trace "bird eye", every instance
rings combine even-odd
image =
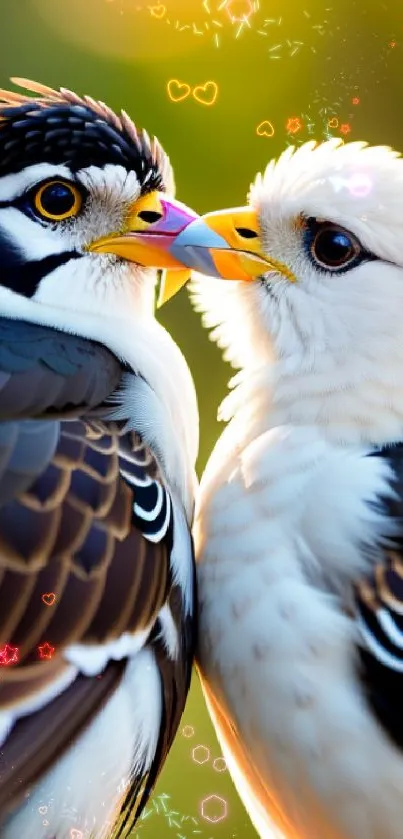
[[[363,255],[363,250],[357,239],[349,232],[342,228],[328,222],[320,223],[313,219],[316,230],[312,230],[312,224],[309,225],[310,229],[310,236],[309,249],[312,260],[318,265],[328,270],[335,270],[346,267]]]
[[[82,196],[78,188],[74,185],[66,181],[53,180],[42,184],[36,192],[33,200],[35,211],[43,218],[53,221],[62,221],[73,216],[77,215],[81,208],[82,202]]]

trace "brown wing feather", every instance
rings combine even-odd
[[[148,776],[137,766],[121,823],[132,824],[148,796],[174,737],[187,695],[193,652],[193,617],[186,617],[180,588],[172,585],[170,559],[173,537],[172,507],[156,459],[137,436],[105,420],[105,401],[120,383],[122,370],[116,359],[102,347],[53,330],[0,318],[0,721],[2,713],[17,719],[1,748],[0,773],[0,819],[15,808],[39,777],[63,754],[119,684],[127,663],[110,661],[96,679],[80,675],[65,689],[74,672],[66,657],[66,648],[73,644],[90,647],[147,629],[160,671],[163,713],[158,747]],[[167,599],[183,646],[176,660],[169,659],[162,638],[158,613]],[[46,107],[54,93],[35,86],[32,90],[49,98],[37,107]],[[62,90],[59,97],[76,101],[75,95]],[[17,104],[21,99],[11,96],[8,101]],[[83,415],[92,420],[75,419]]]
[[[3,531],[0,553],[0,662],[2,650],[18,650],[18,662],[0,666],[0,710],[15,709],[22,703],[37,696],[69,667],[63,656],[64,648],[73,643],[92,645],[115,639],[125,632],[133,633],[155,624],[159,610],[166,600],[170,585],[169,540],[153,543],[133,523],[133,507],[137,489],[124,481],[119,472],[119,445],[133,449],[133,439],[128,443],[115,426],[101,438],[95,427],[77,421],[61,422],[60,440],[48,469],[25,493],[2,508]],[[120,680],[125,664],[110,663],[99,679],[79,676],[70,687],[46,705],[45,709],[18,720],[2,748],[0,776],[0,809],[14,807],[16,800],[75,738]],[[154,458],[147,453],[147,473],[154,478],[159,471]],[[22,519],[28,529],[19,543],[18,534]],[[43,595],[55,595],[51,606],[44,602]],[[41,658],[41,653],[50,649],[51,659]]]
[[[63,480],[51,481],[60,502],[54,506],[49,494],[40,495],[47,476],[46,471],[30,490],[2,508],[3,528],[0,561],[3,575],[0,585],[0,650],[7,644],[19,650],[18,667],[2,667],[2,684],[13,682],[18,671],[18,682],[26,665],[45,666],[38,654],[38,647],[47,642],[55,649],[55,657],[62,656],[64,647],[72,643],[98,644],[118,637],[124,632],[136,632],[153,622],[167,595],[169,571],[169,557],[166,544],[150,542],[131,522],[135,491],[119,475],[119,433],[110,433],[104,452],[95,440],[95,449],[86,425],[77,421],[61,424],[60,449],[64,450],[65,437],[78,443],[76,469],[72,456],[59,458],[59,445],[48,469],[64,471]],[[54,596],[54,603],[47,605],[41,597],[50,591]],[[33,562],[31,557],[40,557],[40,563]],[[21,521],[26,529],[21,538]],[[20,683],[21,699],[24,685]]]
[[[0,812],[4,813],[13,808],[29,789],[52,764],[71,744],[73,738],[78,736],[93,715],[101,708],[116,689],[125,670],[125,662],[114,662],[109,664],[99,679],[78,676],[72,685],[43,709],[17,722],[2,752],[0,764]]]

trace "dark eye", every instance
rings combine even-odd
[[[82,195],[77,186],[68,182],[54,180],[42,184],[36,191],[33,198],[34,208],[37,214],[46,219],[53,221],[61,221],[77,215],[81,209],[82,203]]]
[[[329,222],[319,222],[315,219],[308,219],[308,228],[309,234],[307,243],[312,261],[317,265],[330,271],[345,268],[365,255],[362,247],[354,235],[342,228]]]

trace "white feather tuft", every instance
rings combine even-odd
[[[403,160],[389,148],[333,140],[318,146],[311,142],[295,150],[287,149],[276,163],[271,162],[263,176],[258,176],[249,197],[259,216],[265,253],[287,266],[298,279],[294,284],[274,273],[252,283],[217,280],[196,275],[192,284],[193,301],[228,360],[244,370],[238,394],[229,396],[221,413],[227,418],[237,411],[241,425],[251,413],[251,402],[260,402],[260,411],[270,415],[269,424],[320,424],[333,439],[379,443],[403,438],[403,391],[400,384],[403,361],[401,326],[403,315],[403,212],[401,198],[403,187]],[[301,216],[330,220],[353,232],[376,258],[336,275],[313,266],[305,247]],[[257,387],[264,386],[265,398],[257,394]]]

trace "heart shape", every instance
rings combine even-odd
[[[42,815],[44,815],[46,814],[48,809],[47,806],[41,806],[38,808],[38,812]]]
[[[193,90],[193,95],[198,103],[210,106],[213,105],[217,98],[218,94],[218,86],[216,82],[212,81],[208,81],[203,84],[197,85]]]
[[[191,89],[189,84],[181,82],[177,79],[170,79],[167,85],[167,89],[169,97],[173,102],[178,102],[182,101],[187,98],[190,93]]]
[[[257,136],[273,137],[274,133],[274,128],[269,120],[264,120],[257,126],[256,130]]]
[[[70,831],[70,839],[83,839],[84,835],[82,831],[75,828],[72,828]]]
[[[335,117],[328,121],[328,127],[331,128],[337,128],[338,124],[338,119]]]
[[[162,4],[158,4],[158,5],[150,7],[148,7],[150,11],[150,14],[156,18],[160,19],[165,15],[166,11],[166,7]]]
[[[42,598],[41,598],[44,604],[48,606],[52,606],[55,602],[56,601],[56,597],[55,593],[51,592],[47,593],[42,594]]]

